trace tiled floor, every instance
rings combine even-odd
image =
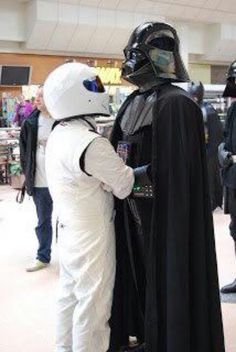
[[[0,186],[0,276],[1,280],[0,299],[0,352],[53,352],[54,346],[55,306],[56,289],[58,273],[57,252],[56,243],[53,244],[53,260],[49,268],[33,273],[26,273],[24,269],[34,257],[37,244],[34,233],[34,228],[36,219],[33,202],[27,196],[24,203],[20,205],[15,202],[16,191],[4,186]],[[229,236],[227,227],[229,220],[228,216],[224,215],[221,210],[217,210],[214,215],[218,261],[219,275],[221,285],[231,282],[236,276],[236,262],[233,249],[233,242]],[[222,306],[223,311],[226,343],[226,352],[236,352],[236,304],[224,304]]]
[[[0,276],[1,280],[0,299],[0,352],[53,352],[54,346],[55,306],[55,300],[58,271],[57,260],[56,247],[54,242],[53,249],[53,258],[52,265],[48,268],[38,272],[32,273],[26,273],[25,268],[35,256],[37,244],[34,233],[34,228],[36,219],[33,202],[27,196],[24,203],[20,205],[15,202],[16,191],[0,186]]]
[[[229,220],[229,216],[224,214],[219,208],[214,213],[214,220],[215,230],[216,244],[218,264],[219,278],[220,284],[222,286],[231,282],[236,278],[236,262],[234,250],[234,246],[233,241],[229,235],[228,228]],[[225,336],[226,346],[226,352],[236,352],[236,304],[223,303],[222,306],[224,325]]]

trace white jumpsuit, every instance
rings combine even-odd
[[[52,196],[56,213],[59,219],[59,239],[60,277],[56,339],[56,352],[106,352],[109,345],[110,330],[108,324],[110,316],[115,273],[115,251],[113,194],[104,190],[110,188],[114,194],[120,198],[126,197],[131,191],[134,181],[133,170],[125,165],[117,155],[108,141],[92,131],[90,126],[82,119],[59,124],[52,132],[48,141],[46,153],[46,167],[49,189]],[[80,162],[81,156],[86,149],[84,170],[89,174],[82,172]]]

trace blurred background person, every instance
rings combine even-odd
[[[52,213],[52,200],[48,189],[45,168],[45,151],[47,140],[51,131],[54,121],[49,114],[45,106],[43,96],[43,87],[41,86],[37,90],[34,103],[36,108],[24,122],[21,129],[20,138],[20,157],[22,169],[25,176],[25,185],[27,193],[32,196],[36,207],[38,222],[36,229],[35,229],[39,245],[35,261],[26,268],[26,271],[31,272],[39,270],[46,267],[50,263],[51,257],[52,229],[51,219]]]
[[[200,107],[202,111],[203,117],[205,137],[205,142],[207,162],[209,185],[212,211],[218,207],[222,207],[223,195],[222,184],[220,174],[220,167],[218,159],[218,145],[222,142],[223,138],[223,127],[219,117],[216,111],[212,105],[208,102],[204,102],[204,87],[201,81],[193,81],[189,83],[189,88],[188,90],[192,98]]]
[[[227,83],[222,97],[228,97],[232,98],[232,103],[227,112],[227,116],[225,128],[224,133],[224,141],[219,147],[219,160],[222,167],[222,174],[224,190],[224,210],[226,214],[230,214],[230,219],[229,230],[234,242],[235,252],[236,255],[236,100],[236,84],[235,80],[236,76],[236,61],[233,61],[228,69],[227,76]],[[222,287],[221,292],[224,293],[236,293],[236,279],[230,284]]]
[[[21,127],[24,120],[30,115],[33,110],[33,106],[31,102],[29,100],[25,100],[24,96],[22,95],[20,95],[17,99],[16,105],[15,106],[15,110],[12,121],[15,126],[20,127]]]

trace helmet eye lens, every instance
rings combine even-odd
[[[140,51],[136,49],[130,48],[132,49],[125,48],[124,53],[126,59],[129,60],[133,60],[138,61],[145,60],[146,58],[146,56]]]
[[[84,87],[88,90],[88,91],[97,93],[101,93],[105,92],[105,89],[103,85],[99,76],[95,76],[94,78],[85,80],[83,82]]]
[[[175,46],[175,42],[174,39],[167,36],[162,36],[164,37],[157,37],[151,40],[148,44],[151,46],[167,51],[174,51]]]
[[[146,59],[146,57],[140,52],[136,51],[132,51],[130,54],[130,59],[137,61],[141,61]]]

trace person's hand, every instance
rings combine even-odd
[[[232,153],[226,149],[225,148],[225,143],[221,143],[218,147],[218,157],[219,163],[221,167],[226,168],[230,167],[234,162]]]
[[[233,158],[231,153],[228,153],[224,159],[224,167],[226,168],[230,166],[234,163]]]
[[[152,180],[151,165],[152,164],[148,164],[143,166],[135,168],[134,169],[135,183],[138,183],[142,185],[150,184]]]

